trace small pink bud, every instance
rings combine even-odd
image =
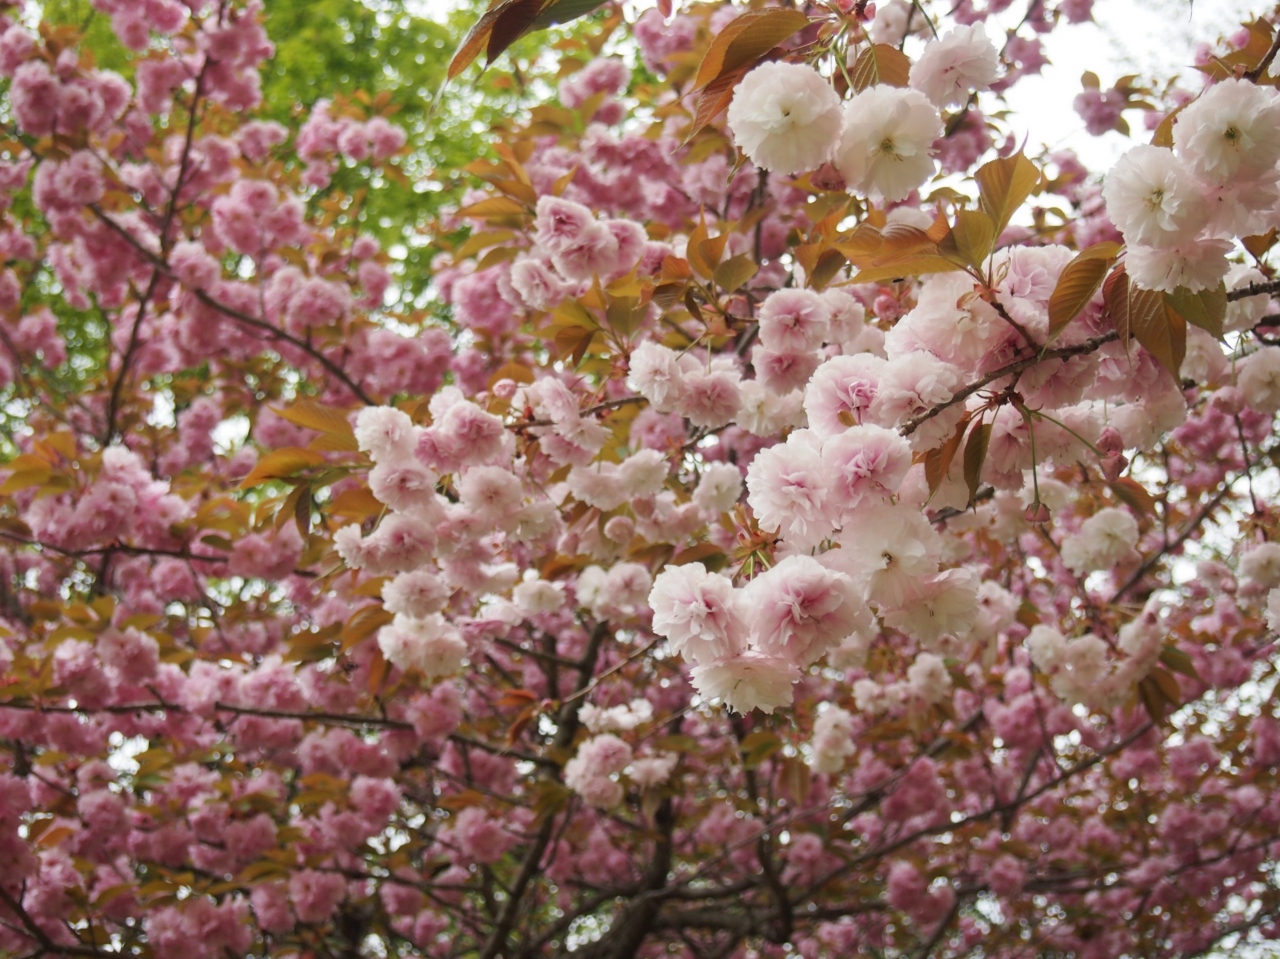
[[[1030,523],[1047,523],[1050,519],[1050,509],[1043,503],[1038,502],[1028,506],[1024,514],[1026,521]]]
[[[1124,448],[1124,443],[1121,435],[1112,425],[1102,428],[1097,444],[1098,450],[1104,454],[1121,453]]]
[[[1104,474],[1109,481],[1114,481],[1119,478],[1124,469],[1127,467],[1129,460],[1122,454],[1117,452],[1108,454],[1101,459],[1101,466]]]
[[[877,317],[884,320],[895,320],[901,315],[901,306],[897,299],[887,294],[881,294],[874,300],[873,311]]]

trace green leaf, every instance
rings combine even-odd
[[[1174,646],[1170,644],[1163,647],[1159,657],[1160,662],[1175,672],[1179,673],[1197,681],[1203,682],[1196,669],[1193,661],[1188,654]]]
[[[850,76],[855,92],[859,93],[876,84],[882,84],[898,87],[907,87],[911,64],[909,59],[894,46],[887,44],[872,44],[859,54],[850,72]]]
[[[765,55],[780,43],[808,25],[810,19],[798,10],[779,8],[748,12],[731,21],[711,43],[700,65],[692,89],[698,89],[708,85],[718,78],[742,69]]]
[[[1164,293],[1166,304],[1187,322],[1209,333],[1217,339],[1222,339],[1224,332],[1223,326],[1228,302],[1225,284],[1220,282],[1216,288],[1193,293],[1183,287],[1179,287],[1172,293]]]
[[[997,159],[984,164],[974,175],[979,185],[981,206],[996,225],[995,234],[997,238],[1007,226],[1013,214],[1039,186],[1041,175],[1039,169],[1020,152],[1010,157]]]
[[[921,254],[902,259],[883,266],[876,265],[859,271],[853,278],[853,284],[876,282],[936,273],[959,271],[961,267],[953,261],[934,254]]]
[[[732,257],[716,266],[713,272],[713,278],[718,287],[727,292],[734,292],[755,276],[760,268],[751,254],[745,253]]]
[[[269,453],[263,457],[241,483],[239,489],[249,489],[271,479],[280,479],[293,476],[307,468],[322,465],[325,461],[321,454],[305,449],[292,447]]]
[[[991,423],[980,423],[972,431],[966,444],[963,459],[963,471],[969,495],[969,504],[974,502],[980,483],[981,473],[988,450],[992,428]]]
[[[995,224],[988,214],[980,210],[962,210],[957,213],[954,225],[937,247],[942,255],[981,271],[991,251],[996,238]]]
[[[1048,303],[1049,321],[1048,339],[1051,340],[1081,312],[1097,291],[1111,266],[1120,252],[1120,246],[1114,242],[1106,241],[1091,246],[1077,254],[1063,270]]]
[[[640,306],[638,297],[619,297],[612,300],[606,309],[606,319],[611,328],[623,336],[629,336],[637,328],[644,317],[648,306]]]

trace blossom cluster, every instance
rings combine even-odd
[[[1004,3],[963,0],[930,30],[931,4],[886,4],[647,11],[620,41],[610,14],[565,35],[530,89],[559,97],[509,121],[433,232],[426,309],[395,309],[400,266],[363,227],[349,180],[392,176],[416,133],[339,96],[317,102],[290,128],[255,115],[270,47],[257,3],[94,0],[132,58],[118,74],[79,54],[71,33],[4,19],[0,41],[13,138],[0,162],[0,388],[14,427],[0,482],[0,854],[0,954],[98,953],[165,958],[373,951],[394,955],[541,955],[599,933],[584,949],[612,955],[1026,955],[1028,947],[1086,957],[1201,954],[1230,933],[1273,935],[1280,725],[1268,700],[1280,616],[1280,531],[1273,509],[1280,350],[1270,339],[1277,134],[1261,26],[1245,32],[1199,96],[1175,91],[1155,145],[1134,148],[1105,178],[1065,152],[1023,156],[995,99],[1044,62],[1041,34],[1089,18],[1089,2],[1033,3],[1000,48],[989,37]],[[793,34],[747,65],[726,57],[736,31],[761,22]],[[497,6],[468,44],[503,40]],[[718,57],[733,69],[692,90]]]

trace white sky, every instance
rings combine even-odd
[[[1125,112],[1133,133],[1133,140],[1114,132],[1099,138],[1089,136],[1071,103],[1082,90],[1080,77],[1087,69],[1097,73],[1105,90],[1122,76],[1135,73],[1162,80],[1180,72],[1185,89],[1199,89],[1199,75],[1192,65],[1195,45],[1203,41],[1213,42],[1224,32],[1233,32],[1237,24],[1270,9],[1272,5],[1252,0],[1135,0],[1094,0],[1094,23],[1058,26],[1044,41],[1051,62],[1039,77],[1024,78],[1007,96],[1012,109],[1011,124],[1030,135],[1027,153],[1034,153],[1039,144],[1073,149],[1090,169],[1104,169],[1133,143],[1149,141],[1140,110]]]

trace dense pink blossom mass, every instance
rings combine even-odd
[[[40,25],[41,4],[0,0],[0,405],[0,957],[307,957],[801,959],[1261,955],[1280,934],[1280,737],[1276,637],[1280,624],[1280,317],[1274,251],[1280,224],[1280,99],[1274,13],[1213,38],[1180,77],[1085,79],[1078,123],[1133,139],[1110,170],[1027,142],[1002,96],[1046,62],[1043,35],[1091,19],[1091,0],[756,4],[604,5],[552,35],[545,24],[588,13],[577,0],[499,0],[460,46],[453,74],[531,27],[561,79],[554,97],[490,130],[484,157],[426,179],[470,184],[430,233],[431,279],[422,303],[400,297],[404,263],[360,224],[364,192],[403,178],[415,147],[378,98],[323,98],[291,128],[263,118],[261,72],[272,56],[260,0],[91,0],[125,51],[120,71],[100,67],[76,27]]]

